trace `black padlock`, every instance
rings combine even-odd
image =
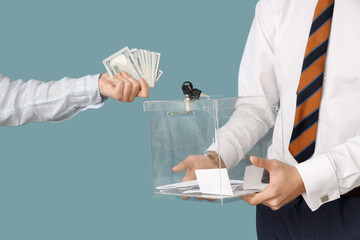
[[[199,99],[202,92],[201,90],[194,88],[192,83],[188,81],[187,81],[183,83],[181,88],[182,88],[183,93],[191,99]]]

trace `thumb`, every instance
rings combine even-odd
[[[269,160],[257,157],[252,156],[251,155],[250,160],[254,166],[258,167],[263,168],[269,171],[271,170],[272,162]]]
[[[142,78],[139,79],[140,86],[140,90],[137,96],[143,98],[148,98],[149,96],[149,87],[146,81]]]

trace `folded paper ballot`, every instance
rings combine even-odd
[[[264,170],[263,168],[260,168],[253,165],[249,165],[251,166],[247,166],[245,170],[244,181],[243,188],[246,189],[256,189],[263,190],[269,184],[262,183],[262,181]]]
[[[188,191],[196,189],[196,190],[200,191],[198,180],[191,180],[193,181],[188,181],[176,183],[165,185],[159,186],[155,188],[158,190],[172,190],[176,189],[177,190],[181,190]],[[243,182],[242,180],[230,180],[231,187],[234,188],[241,186],[242,186]]]
[[[178,194],[195,197],[199,197],[215,199],[228,198],[236,197],[248,194],[250,193],[262,191],[268,184],[261,184],[261,177],[262,173],[261,169],[255,168],[252,165],[245,173],[244,181],[240,180],[230,180],[226,169],[207,169],[195,170],[197,180],[188,181],[164,185],[156,187],[159,193],[165,194],[178,195]]]
[[[193,194],[195,193],[200,194],[202,193],[199,187],[195,188],[192,189],[188,190],[187,190],[182,193],[186,194]],[[232,184],[231,187],[233,193],[237,192],[238,191],[243,189],[242,186],[242,184]],[[232,196],[235,194],[230,195]]]
[[[224,195],[229,196],[233,196],[234,194],[232,190],[227,170],[223,168],[221,169],[207,169],[195,170],[195,172],[198,182],[201,193],[210,194]]]
[[[176,183],[172,184],[164,185],[156,187],[157,190],[162,190],[177,189],[190,188],[190,189],[194,187],[198,187],[198,183],[197,180],[191,180],[193,181],[188,181]]]

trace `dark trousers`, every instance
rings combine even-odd
[[[334,201],[325,204],[313,213],[309,208],[301,196],[275,212],[264,205],[258,205],[256,213],[257,233],[259,240],[277,239],[282,240],[294,240],[303,239],[310,240],[314,239],[339,240],[351,240],[353,239],[360,240],[360,197],[343,197]]]

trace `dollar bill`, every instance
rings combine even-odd
[[[110,75],[112,77],[119,73],[124,71],[128,73],[135,79],[144,78],[147,82],[150,87],[154,87],[163,72],[159,69],[160,53],[137,48],[129,49],[128,47],[124,47],[124,48],[112,55],[103,60],[103,63],[107,71]]]
[[[124,71],[130,74],[133,78],[138,79],[142,76],[137,68],[134,60],[130,51],[128,48],[129,47],[125,47],[112,55],[103,60],[103,63],[106,69],[112,78],[115,74],[120,73]]]
[[[157,81],[161,76],[163,73],[163,71],[159,69],[157,74],[156,83]]]
[[[160,58],[161,54],[156,52],[154,53],[155,55],[155,71],[154,69],[155,77],[154,75],[155,82],[156,84],[157,79],[161,76],[162,72],[159,77],[159,66]]]
[[[130,51],[138,68],[142,77],[144,77],[144,73],[142,71],[143,67],[141,62],[140,59],[140,55],[139,50],[135,48],[136,49],[131,49]]]

